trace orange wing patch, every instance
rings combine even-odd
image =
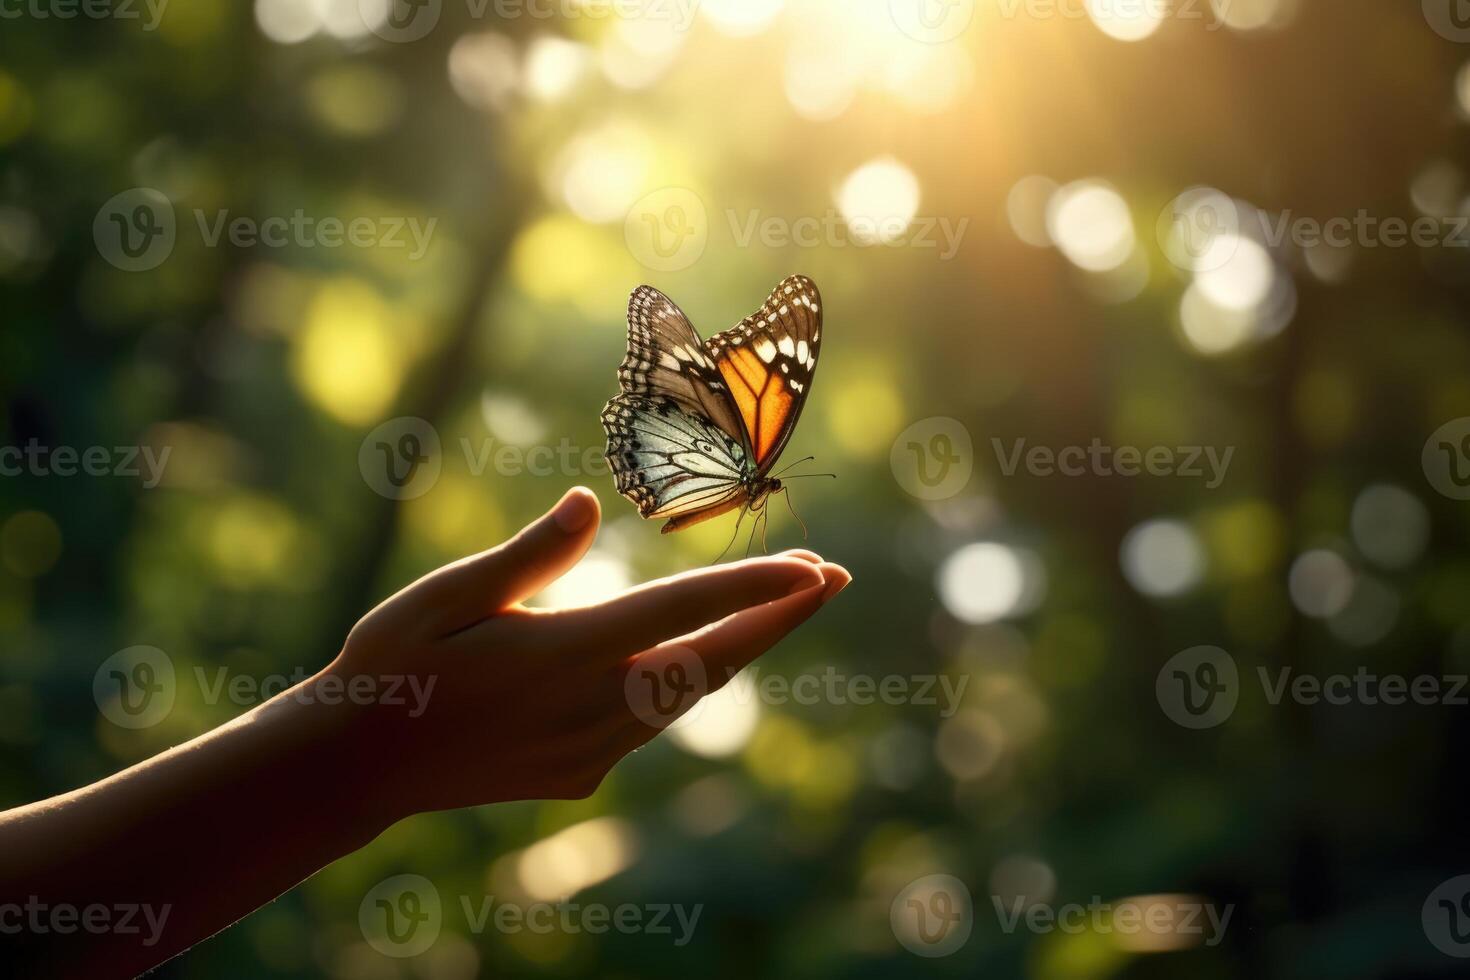
[[[769,371],[759,358],[747,347],[732,347],[716,362],[735,400],[755,455],[755,462],[759,465],[780,442],[780,436],[792,410],[794,398],[778,376]]]
[[[761,465],[780,442],[780,438],[790,416],[794,402],[794,398],[778,376],[773,374],[768,378],[765,390],[760,399],[760,411],[757,431],[759,436],[755,441],[757,463]]]
[[[755,432],[759,412],[758,393],[763,387],[766,379],[754,374],[747,381],[747,373],[754,372],[765,373],[759,362],[746,348],[730,348],[716,362],[735,401],[747,434]],[[753,446],[754,440],[752,435],[751,440]]]

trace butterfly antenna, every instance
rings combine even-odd
[[[746,506],[742,506],[739,511],[736,524],[730,540],[722,551],[710,564],[712,566],[719,563],[737,540],[739,529],[748,509]]]
[[[838,476],[834,473],[811,473],[809,474],[797,474],[790,476],[784,477],[783,480],[787,481],[798,478],[821,477],[835,478]]]
[[[772,478],[778,477],[789,470],[807,461],[812,461],[816,458],[810,455],[801,459],[794,461],[775,473],[771,474]]]
[[[806,526],[794,509],[794,506],[788,489],[784,494],[788,504],[788,508],[797,522],[801,526],[803,533],[803,541],[808,540],[808,531]]]

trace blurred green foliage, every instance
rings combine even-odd
[[[1438,883],[1470,868],[1457,806],[1465,707],[1270,703],[1255,671],[1453,675],[1470,669],[1466,505],[1434,491],[1420,462],[1426,438],[1470,409],[1470,252],[1448,248],[1271,249],[1274,324],[1188,319],[1185,274],[1156,230],[1177,194],[1203,184],[1274,215],[1456,218],[1465,207],[1467,49],[1436,33],[1417,5],[1348,0],[1240,3],[1278,20],[1239,30],[1203,1],[1134,44],[1106,35],[1077,2],[1051,18],[983,2],[965,33],[938,45],[903,34],[887,2],[708,3],[685,32],[564,8],[545,18],[448,2],[425,37],[397,44],[368,29],[373,3],[191,0],[138,20],[21,16],[0,22],[0,446],[169,448],[163,480],[22,474],[0,478],[0,804],[16,805],[92,781],[234,716],[242,705],[208,698],[192,678],[307,673],[329,661],[357,616],[419,573],[502,539],[579,481],[597,490],[609,520],[589,571],[564,588],[571,598],[710,561],[730,533],[727,520],[664,539],[579,454],[603,444],[597,414],[614,389],[627,292],[647,280],[677,299],[705,335],[736,322],[787,273],[812,275],[827,301],[823,367],[787,458],[810,454],[840,478],[793,485],[814,548],[855,572],[843,599],[762,661],[759,673],[969,678],[955,714],[924,704],[736,704],[681,741],[664,736],[625,761],[591,800],[493,807],[416,817],[160,971],[166,977],[754,976],[1378,977],[1453,974],[1422,928],[1421,905]],[[578,901],[702,905],[692,942],[647,934],[472,931],[458,902],[525,889],[532,844],[573,827],[617,870],[577,890]],[[1005,933],[994,908],[1017,890],[1054,905],[1179,892],[1236,909],[1221,944],[1146,954],[1103,932]],[[1231,447],[1226,479],[1005,474],[996,447],[1029,444]],[[295,214],[435,223],[426,249],[209,241],[218,214],[258,221]],[[446,905],[441,939],[414,960],[380,956],[359,929],[358,906],[376,882],[405,872],[430,878]],[[138,643],[165,650],[181,679],[175,707],[159,725],[130,731],[106,720],[91,694],[99,663]],[[1199,732],[1173,724],[1154,694],[1165,661],[1198,644],[1228,649],[1245,679],[1233,717]],[[890,905],[908,881],[952,873],[974,896],[974,934],[945,958],[913,957],[890,928]],[[358,462],[368,432],[399,415],[429,419],[442,439],[443,471],[427,495],[399,502],[374,493]],[[908,494],[891,450],[900,431],[931,417],[956,418],[972,436],[974,475],[959,493],[934,502]],[[171,201],[177,240],[157,268],[128,272],[108,259],[93,226],[110,198],[143,186]],[[688,190],[702,207],[705,250],[681,268],[650,269],[637,202],[669,186]],[[964,228],[958,249],[856,244],[852,208],[904,209],[906,173],[919,192],[910,228]],[[1119,558],[1129,532],[1164,518],[1182,552],[1141,550],[1142,567],[1194,562],[1198,572],[1152,596]],[[574,450],[546,476],[470,465],[488,441]],[[953,561],[978,541],[1025,561],[1026,597]],[[1322,576],[1289,590],[1299,556],[1326,551],[1326,588],[1375,602],[1309,616]],[[768,219],[815,222],[811,246],[743,234]],[[1071,226],[1054,212],[1066,190],[1106,190]],[[845,181],[871,161],[890,168],[866,198]],[[797,546],[800,533],[778,508],[770,545]],[[1111,237],[1124,237],[1126,260],[1088,271]]]

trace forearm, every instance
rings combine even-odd
[[[376,808],[370,758],[351,705],[326,703],[312,696],[320,674],[215,730],[91,786],[0,814],[0,946],[20,944],[22,957],[42,957],[48,972],[61,965],[89,976],[132,975],[215,933],[341,856],[365,844],[392,821],[392,815]]]

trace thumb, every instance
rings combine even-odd
[[[501,545],[442,567],[422,581],[425,602],[430,606],[427,617],[436,636],[458,631],[533,595],[571,569],[583,557],[594,540],[601,519],[598,498],[586,487],[574,487],[548,512]]]

